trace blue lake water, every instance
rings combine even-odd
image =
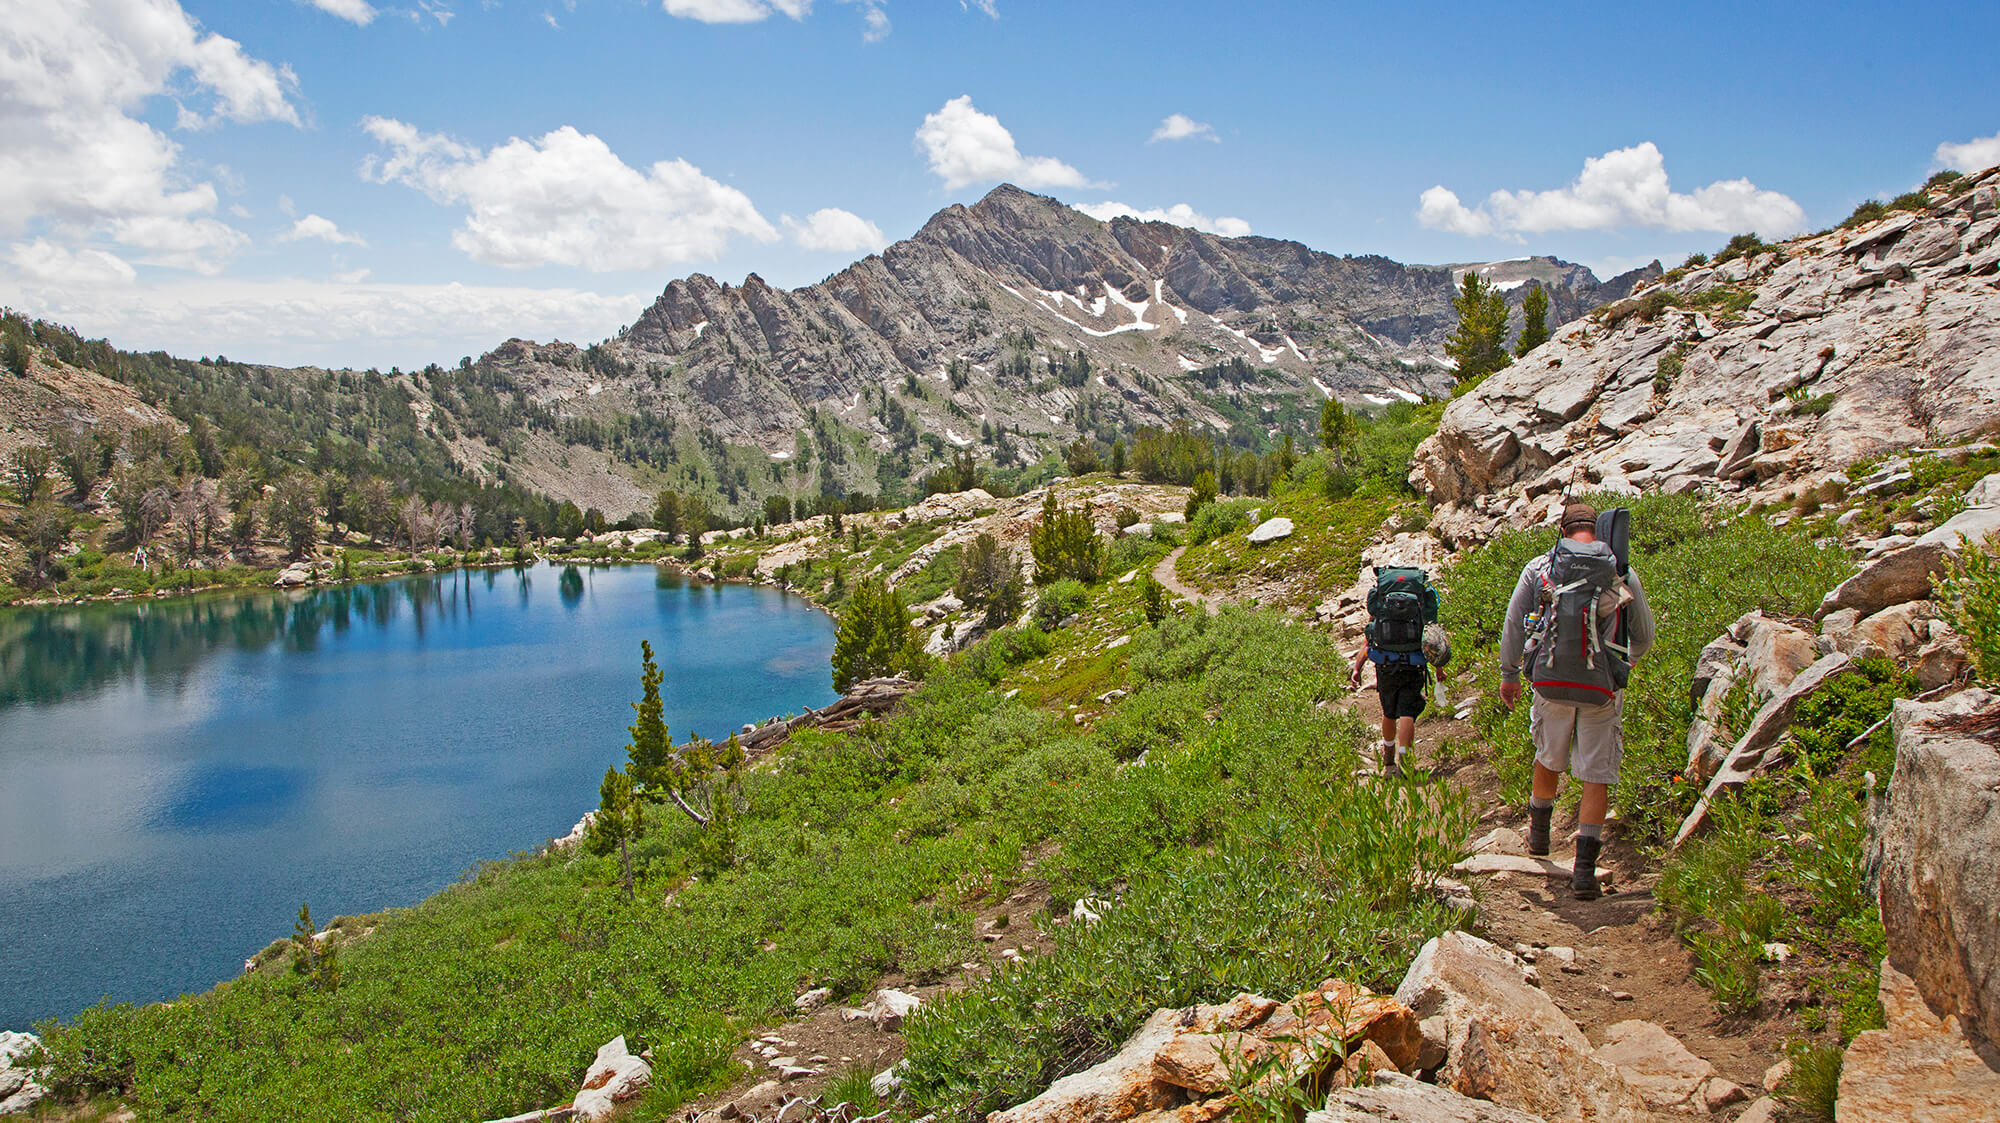
[[[639,686],[640,640],[651,640],[662,668],[667,718],[677,741],[695,733],[720,738],[744,723],[829,703],[833,623],[801,600],[764,588],[691,584],[649,566],[577,569],[544,566],[452,573],[304,592],[259,592],[156,602],[0,610],[0,1030],[74,1012],[102,997],[145,1002],[203,989],[238,972],[244,959],[289,930],[303,901],[319,920],[413,903],[450,883],[472,864],[562,836],[595,801],[604,769],[621,759]]]

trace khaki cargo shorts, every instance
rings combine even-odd
[[[1568,771],[1581,782],[1611,784],[1618,780],[1623,751],[1622,724],[1623,691],[1619,691],[1610,703],[1597,706],[1582,706],[1535,697],[1530,712],[1530,729],[1538,764],[1557,773]]]

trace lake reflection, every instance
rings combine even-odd
[[[828,702],[832,623],[803,602],[764,588],[693,586],[654,568],[537,568],[469,571],[320,590],[0,611],[0,934],[0,1030],[73,1012],[101,996],[148,1001],[203,988],[236,972],[244,958],[289,929],[302,900],[321,918],[414,903],[476,862],[561,835],[594,801],[604,767],[620,758],[638,689],[638,642],[651,640],[664,670],[667,718],[677,739],[696,732],[719,737],[743,723]]]

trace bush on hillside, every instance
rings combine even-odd
[[[1241,498],[1203,504],[1188,525],[1187,540],[1190,546],[1198,546],[1222,537],[1245,525],[1251,512],[1269,505],[1256,499]]]
[[[1088,584],[1097,582],[1103,574],[1104,543],[1095,530],[1087,507],[1062,508],[1052,490],[1045,498],[1040,519],[1029,533],[1030,549],[1036,564],[1035,582],[1041,584],[1068,578]]]
[[[1044,631],[1052,631],[1058,628],[1066,618],[1081,611],[1088,602],[1088,589],[1082,582],[1066,577],[1049,585],[1039,594],[1033,612],[1033,618],[1036,625]]]
[[[1996,546],[1966,549],[1950,562],[1939,590],[1950,621],[1962,638],[1978,677],[1985,682],[2000,682],[2000,557],[1996,557]]]

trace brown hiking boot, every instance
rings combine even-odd
[[[1392,777],[1401,775],[1401,768],[1399,762],[1399,747],[1392,743],[1383,743],[1379,751],[1382,775]]]

